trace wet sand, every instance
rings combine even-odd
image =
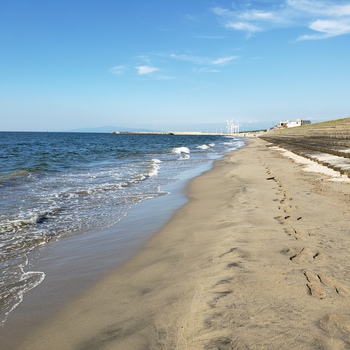
[[[21,349],[82,349],[330,349],[350,349],[350,208],[350,183],[329,181],[330,175],[304,171],[302,166],[262,140],[254,139],[245,147],[228,155],[224,160],[218,161],[213,169],[191,181],[188,190],[189,202],[177,211],[171,220],[153,237],[147,242],[141,252],[108,275],[86,293],[62,309],[59,313],[16,348]]]

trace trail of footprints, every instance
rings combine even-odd
[[[329,294],[333,294],[335,293],[339,295],[349,294],[346,288],[338,283],[339,282],[330,277],[322,274],[315,274],[308,271],[304,271],[304,275],[307,281],[307,287],[310,295],[317,297],[321,299],[325,298]]]
[[[312,272],[321,268],[323,262],[327,260],[323,253],[319,251],[311,251],[308,247],[308,242],[318,234],[316,229],[307,227],[302,216],[295,215],[298,209],[293,203],[293,198],[289,196],[283,184],[271,171],[266,165],[267,176],[266,180],[275,182],[278,187],[274,201],[278,203],[278,209],[282,214],[274,217],[283,227],[285,233],[300,243],[304,247],[285,249],[280,252],[287,256],[292,264],[297,264],[301,266],[300,271],[303,275],[305,279],[305,286],[306,292],[311,296],[322,300],[327,297],[340,297],[350,295],[350,289],[345,286],[337,280],[324,274]],[[250,256],[249,252],[243,250],[237,247],[233,247],[218,257],[221,261],[226,263],[226,271],[227,275],[222,276],[212,287],[213,297],[207,303],[212,312],[207,316],[204,322],[205,326],[214,330],[224,328],[230,321],[225,322],[225,310],[228,307],[221,308],[226,303],[225,298],[234,293],[234,281],[237,276],[230,271],[242,268],[243,261]],[[220,337],[212,340],[206,345],[206,349],[224,349],[233,348],[234,340],[228,337]]]
[[[304,241],[318,235],[316,229],[302,229],[298,224],[303,221],[303,217],[296,215],[292,212],[299,208],[292,204],[293,198],[289,197],[281,181],[277,177],[273,175],[270,169],[266,165],[266,171],[268,175],[267,180],[270,181],[274,181],[278,186],[278,190],[276,194],[279,198],[273,199],[279,203],[278,208],[281,212],[281,215],[274,217],[283,227],[286,234],[298,241]],[[350,291],[340,283],[331,277],[321,274],[313,273],[306,268],[302,270],[306,280],[306,285],[308,294],[319,299],[323,299],[328,296],[339,296],[347,294],[350,294]],[[281,252],[289,256],[289,260],[294,263],[317,269],[317,262],[322,261],[326,259],[322,253],[318,251],[312,251],[305,246],[299,250],[293,249],[288,249]]]

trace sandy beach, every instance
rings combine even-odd
[[[331,175],[304,170],[304,165],[296,162],[263,140],[251,139],[247,146],[216,162],[214,168],[191,181],[188,188],[189,202],[178,210],[169,222],[149,240],[137,255],[109,274],[91,289],[70,304],[16,348],[29,350],[160,349],[350,349],[350,343],[350,224],[350,182],[331,181]]]

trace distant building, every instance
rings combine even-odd
[[[297,121],[288,121],[286,125],[287,129],[288,128],[298,127],[301,126],[301,121],[299,120],[295,120]]]
[[[295,121],[280,121],[279,125],[277,125],[277,128],[290,128],[297,127],[308,124],[311,124],[311,121],[309,120],[296,119]]]

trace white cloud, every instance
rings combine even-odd
[[[240,15],[241,18],[249,21],[250,20],[274,20],[276,15],[271,12],[269,12],[253,10],[249,12],[245,12]]]
[[[159,70],[159,68],[148,66],[139,66],[135,67],[137,69],[137,73],[140,75],[143,75],[152,73]]]
[[[217,15],[223,17],[230,17],[232,13],[230,10],[222,8],[223,7],[216,7],[212,9],[212,12]]]
[[[170,58],[178,60],[186,61],[201,65],[204,64],[209,64],[210,60],[208,58],[197,56],[191,56],[184,54],[179,55],[177,54],[170,54]]]
[[[322,13],[324,8],[323,1],[307,0],[287,0],[286,3],[287,8],[291,10],[295,11],[300,14],[303,13],[307,13],[311,14]]]
[[[263,30],[255,25],[245,22],[229,22],[226,25],[225,24],[226,28],[239,30],[246,31],[251,33],[260,31]]]
[[[226,64],[233,60],[238,58],[238,56],[233,56],[223,57],[216,59],[212,59],[207,57],[193,56],[183,55],[171,54],[170,57],[174,59],[186,61],[194,63],[200,65],[208,65],[206,66],[215,65],[221,65]]]
[[[350,33],[350,21],[332,20],[317,20],[310,24],[309,28],[312,30],[317,32],[317,34],[305,35],[299,37],[298,39],[299,41],[304,40],[311,40],[324,39],[336,36]]]
[[[335,16],[350,16],[350,4],[346,5],[343,5],[335,6],[331,8],[331,14]]]
[[[249,34],[265,30],[273,26],[280,25],[284,21],[280,14],[276,12],[270,11],[263,11],[255,9],[245,8],[238,10],[233,10],[225,9],[220,7],[212,8],[212,12],[216,15],[222,20],[224,27],[235,30],[243,31]]]
[[[344,34],[350,32],[350,21],[345,22],[341,21],[329,20],[317,20],[310,25],[310,29],[312,29],[316,31],[326,33],[332,35],[339,35]]]
[[[220,70],[207,68],[193,68],[193,72],[197,72],[202,73],[202,72],[207,73],[220,73]]]
[[[213,64],[216,65],[221,65],[226,64],[238,58],[237,56],[230,56],[228,57],[223,57],[212,61]]]
[[[121,66],[116,66],[111,68],[110,71],[113,74],[118,75],[123,74],[126,68],[124,67],[126,66],[123,66],[119,65]]]
[[[299,37],[297,40],[306,40],[323,39],[350,33],[350,1],[346,2],[337,0],[333,1],[323,0],[280,0],[282,1],[271,2],[270,6],[263,10],[257,8],[253,8],[251,2],[247,2],[243,5],[239,6],[233,3],[232,9],[217,7],[213,8],[212,12],[222,20],[223,26],[228,29],[246,32],[248,36],[261,31],[278,28],[289,27],[303,27],[307,30],[312,32]]]
[[[336,1],[308,0],[287,0],[286,2],[287,6],[294,10],[299,12],[299,14],[309,14],[313,16],[350,16],[350,4],[341,4]]]

